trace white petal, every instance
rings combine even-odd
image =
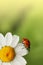
[[[4,36],[0,33],[0,48],[6,44]]]
[[[19,41],[19,36],[15,35],[14,34],[11,46],[14,47],[16,47]]]
[[[0,50],[2,47],[2,45],[0,45]]]
[[[17,47],[15,49],[17,55],[23,56],[27,54],[28,54],[28,50],[27,50],[24,45],[25,44],[19,43]]]
[[[23,57],[17,56],[16,57],[11,63],[11,65],[26,65],[28,63],[26,61]]]
[[[0,59],[0,65],[2,65],[2,61]]]
[[[12,34],[11,33],[7,33],[5,36],[6,41],[6,45],[9,45],[7,46],[11,45],[12,41]]]
[[[11,64],[6,62],[5,64],[3,61],[2,65],[11,65]]]
[[[17,60],[23,65],[28,63],[27,62],[23,57],[19,56],[17,56]]]
[[[16,60],[12,62],[11,65],[23,65],[21,63]]]

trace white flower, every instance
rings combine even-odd
[[[4,38],[3,34],[0,33],[0,49],[1,51],[2,47],[8,46],[7,47],[9,46],[13,48],[14,48],[16,56],[15,54],[15,56],[13,60],[8,62],[2,62],[1,57],[0,60],[0,65],[26,65],[27,63],[25,59],[22,57],[28,53],[28,52],[24,45],[22,43],[18,43],[19,41],[19,36],[15,35],[12,36],[12,34],[10,32],[6,34]],[[6,51],[6,50],[5,49],[5,51]]]

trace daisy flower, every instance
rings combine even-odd
[[[22,57],[28,53],[28,52],[24,45],[25,44],[19,43],[19,36],[15,35],[12,35],[9,31],[4,37],[3,34],[0,33],[0,65],[26,65],[27,63],[25,59]]]

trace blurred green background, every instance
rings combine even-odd
[[[12,32],[12,34],[16,34],[20,36],[20,41],[21,41],[23,37],[24,39],[24,37],[29,39],[31,43],[31,47],[30,52],[27,56],[24,57],[27,59],[28,64],[26,65],[43,65],[43,0],[0,0],[0,33],[3,33],[4,35],[8,32]]]

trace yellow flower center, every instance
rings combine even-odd
[[[14,48],[13,48],[9,46],[7,46],[3,47],[0,51],[0,59],[4,62],[9,62],[13,60],[16,54],[15,55],[15,51]]]

